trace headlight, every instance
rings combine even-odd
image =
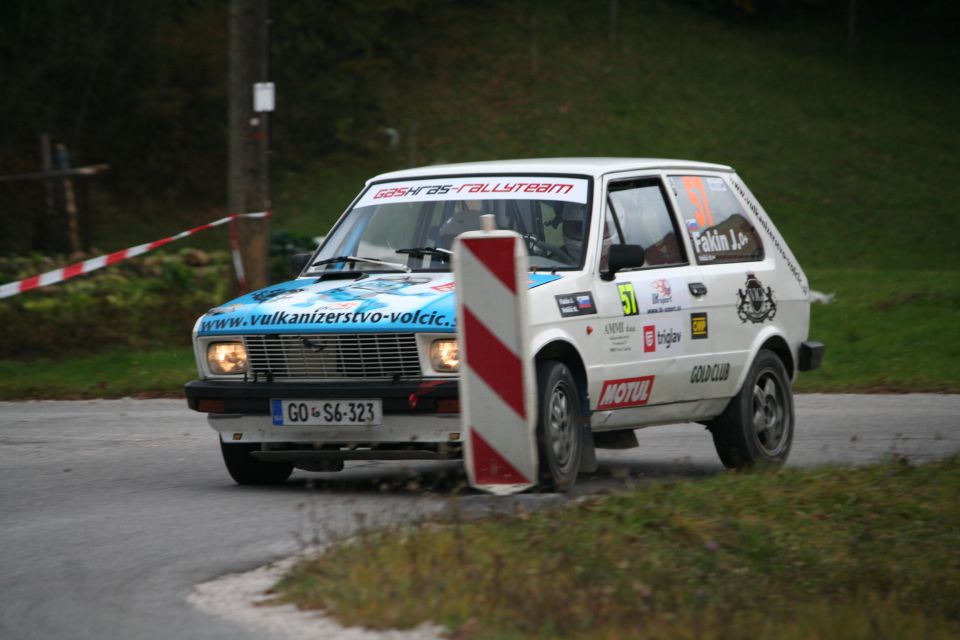
[[[454,372],[458,371],[460,362],[458,345],[456,339],[446,339],[442,340],[437,340],[432,343],[430,351],[431,364],[435,370],[443,372]]]
[[[213,374],[237,374],[244,373],[247,368],[247,356],[244,346],[241,342],[217,342],[209,344],[207,351],[207,362]]]

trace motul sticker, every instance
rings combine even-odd
[[[607,410],[646,405],[649,401],[655,376],[645,376],[641,377],[605,381],[601,392],[597,410]]]

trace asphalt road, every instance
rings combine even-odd
[[[459,463],[422,463],[401,468],[397,463],[355,463],[339,474],[296,473],[285,486],[276,488],[241,488],[232,483],[222,466],[216,439],[202,416],[186,409],[182,401],[117,401],[0,403],[0,638],[85,639],[137,638],[264,639],[269,636],[193,609],[185,599],[195,585],[224,574],[249,569],[290,554],[305,543],[347,533],[358,525],[415,519],[445,508],[463,479]],[[810,395],[797,397],[798,428],[789,466],[807,466],[826,463],[863,463],[896,454],[921,462],[960,452],[960,396],[844,396]],[[649,428],[638,432],[641,448],[625,451],[599,451],[601,472],[578,483],[577,494],[620,487],[647,476],[700,477],[721,471],[708,434],[698,425]],[[482,511],[512,503],[479,494],[457,499],[465,508]],[[528,496],[521,499],[533,503],[550,497]]]

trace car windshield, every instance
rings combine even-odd
[[[496,228],[518,232],[525,240],[531,269],[550,270],[581,268],[589,223],[589,181],[583,177],[486,177],[426,179],[372,184],[334,229],[311,264],[309,272],[349,270],[366,271],[450,271],[454,239],[463,232],[481,229],[481,215],[493,215]]]

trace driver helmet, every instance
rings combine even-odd
[[[585,219],[585,208],[583,204],[567,202],[562,205],[561,214],[563,246],[564,251],[576,262],[580,261],[583,251],[583,241],[586,224]]]

